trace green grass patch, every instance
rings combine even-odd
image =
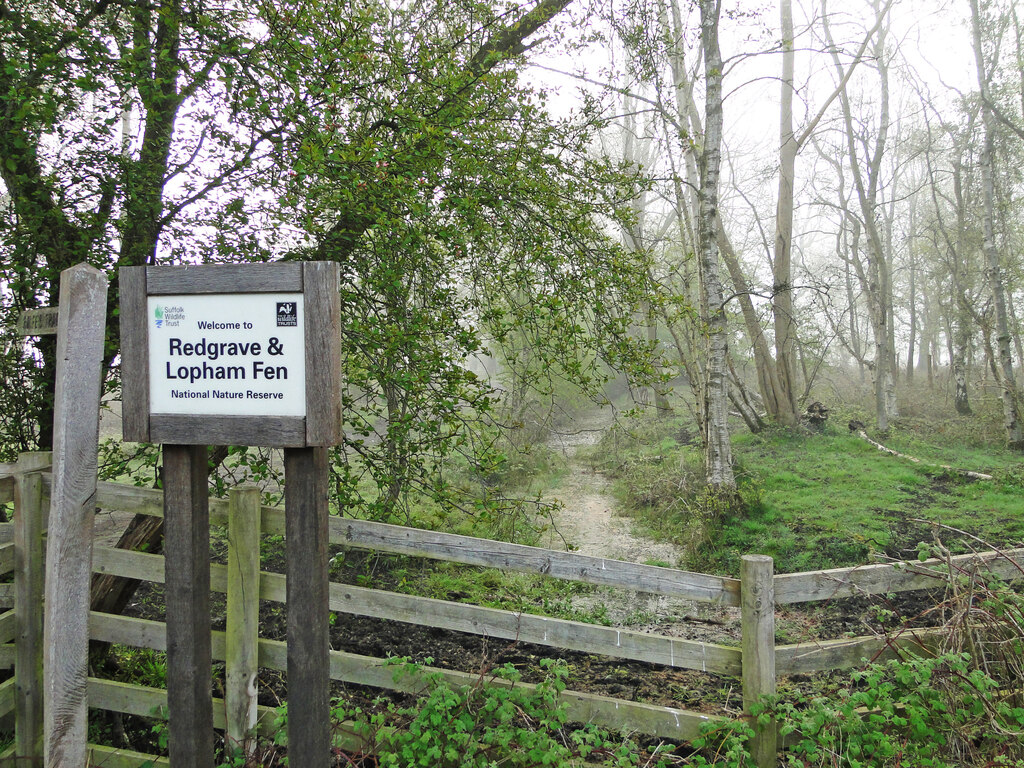
[[[872,561],[873,556],[912,557],[918,541],[931,538],[930,522],[962,529],[993,545],[1012,546],[1024,540],[1024,478],[1019,455],[995,445],[957,444],[944,432],[930,438],[915,431],[895,432],[885,440],[894,449],[922,459],[922,464],[884,454],[837,424],[818,434],[794,434],[780,430],[735,434],[733,446],[737,464],[740,503],[709,510],[702,499],[701,458],[697,445],[667,444],[668,437],[685,433],[684,423],[667,420],[647,422],[603,441],[589,459],[614,477],[625,507],[649,533],[690,548],[688,567],[703,571],[737,575],[742,554],[757,553],[773,556],[778,573],[857,565]],[[972,481],[933,465],[939,463],[997,474],[995,481]]]

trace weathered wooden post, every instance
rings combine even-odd
[[[255,746],[247,742],[256,724],[257,712],[258,635],[260,574],[260,491],[255,486],[231,489],[229,502],[226,627],[226,670],[225,695],[227,744],[239,747]]]
[[[289,763],[307,768],[329,765],[329,667],[326,534],[326,447],[340,441],[340,267],[334,262],[294,262],[271,264],[125,268],[121,270],[123,421],[125,439],[165,444],[165,557],[177,573],[167,572],[169,744],[171,764],[178,768],[208,768],[213,765],[210,663],[208,518],[206,496],[206,445],[250,445],[286,448],[287,574],[307,586],[288,609],[288,682],[293,708],[289,718]],[[293,533],[292,516],[302,520]]]
[[[43,534],[45,523],[41,470],[51,465],[51,452],[19,454],[15,484],[14,540],[16,557],[14,577],[17,628],[15,658],[15,755],[31,764],[41,760],[43,753],[43,679],[42,669],[43,635],[44,549]]]
[[[285,450],[285,492],[287,559],[287,604],[288,743],[289,765],[327,766],[330,762],[329,679],[329,611],[327,570],[328,566],[327,477],[328,462],[326,447]]]
[[[102,371],[108,280],[102,272],[83,263],[61,272],[57,341],[57,374],[54,417],[54,459],[46,557],[43,686],[44,705],[45,763],[49,768],[77,768],[87,763],[87,678],[93,517],[96,482]]]
[[[169,753],[172,765],[213,766],[214,749],[211,682],[212,658],[210,619],[210,568],[208,490],[208,451],[206,445],[184,444],[165,444],[163,448],[165,590],[167,636]]]
[[[746,555],[741,558],[741,572],[742,683],[744,712],[749,716],[753,705],[763,696],[776,693],[775,657],[775,607],[772,557],[762,555]],[[758,768],[774,768],[777,761],[777,736],[774,722],[762,727],[752,720],[755,733],[751,753]]]

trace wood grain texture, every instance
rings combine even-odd
[[[169,754],[172,765],[178,768],[210,768],[214,765],[211,690],[209,527],[207,475],[208,471],[208,452],[205,446],[183,445],[165,445],[163,449],[165,494],[164,549],[167,559],[175,565],[166,572],[167,660]]]
[[[180,414],[163,414],[155,413],[150,416],[150,437],[152,442],[168,444],[239,445],[274,447],[300,447],[305,444],[306,436],[305,418],[299,417],[236,416],[200,416]]]
[[[152,717],[154,712],[166,707],[167,701],[166,690],[95,678],[90,678],[89,683],[90,696],[97,708],[145,717]],[[275,723],[278,714],[275,707],[261,706],[258,710],[258,733],[272,738],[279,730]],[[224,729],[226,725],[224,714],[224,700],[215,697],[213,701],[214,725],[216,729]]]
[[[332,583],[329,587],[329,609],[335,611],[530,643],[719,674],[739,676],[741,669],[741,656],[738,648],[521,613]],[[95,554],[96,572],[163,583],[164,577],[163,557],[107,547],[97,547]],[[258,598],[284,603],[287,599],[286,577],[261,571]],[[211,568],[211,590],[222,593],[230,587],[233,568],[213,564]]]
[[[552,647],[726,675],[739,675],[741,671],[740,651],[736,648],[584,623],[394,593],[339,584],[331,584],[331,610],[385,619]]]
[[[556,578],[683,597],[739,607],[739,580],[666,568],[636,564],[489,540],[364,521],[331,517],[329,521],[330,543],[469,564],[547,575]],[[122,486],[111,483],[98,483],[98,499],[102,507],[157,514],[162,495],[160,491]],[[285,533],[284,512],[278,507],[261,507],[263,533],[280,534]],[[227,502],[214,499],[210,503],[211,520],[220,524],[227,523]]]
[[[89,744],[88,746],[90,761],[89,766],[100,766],[104,768],[168,768],[171,764],[167,758],[145,754],[121,748],[115,748],[101,745]]]
[[[307,262],[303,264],[304,276],[304,307],[306,378],[306,427],[305,446],[330,446],[341,442],[341,340],[340,265],[335,262]]]
[[[151,442],[149,434],[149,392],[148,327],[146,267],[124,267],[119,270],[120,307],[119,312],[121,346],[122,432],[124,441]]]
[[[741,559],[741,608],[743,700],[745,713],[749,718],[751,708],[761,697],[776,694],[775,645],[775,603],[773,585],[773,561],[771,557],[760,555],[743,555]],[[777,761],[777,736],[775,723],[762,726],[753,721],[755,735],[751,745],[751,755],[758,768],[775,768]]]
[[[50,464],[50,453],[19,455],[19,472],[15,488],[15,534],[16,566],[14,574],[14,600],[17,619],[15,674],[15,710],[16,714],[15,753],[21,758],[43,762],[43,642],[44,548],[43,537],[45,510],[41,467]]]
[[[17,627],[18,625],[16,612],[12,609],[0,614],[0,644],[4,644],[9,643],[15,639],[17,635]]]
[[[287,581],[287,683],[289,695],[288,739],[289,761],[307,768],[328,768],[331,761],[330,742],[329,683],[328,530],[328,456],[326,447],[288,448],[284,453]]]
[[[943,587],[950,574],[946,562],[934,559],[919,562],[871,565],[775,576],[776,603],[789,604],[860,595],[881,594]],[[1024,579],[1024,548],[1011,550],[954,556],[949,561],[954,573],[985,572],[1007,579]]]
[[[229,503],[226,624],[231,629],[227,636],[225,686],[226,731],[229,745],[243,746],[256,724],[257,708],[257,692],[260,583],[260,491],[258,487],[232,488]]]
[[[88,618],[90,606],[91,558],[99,431],[100,406],[108,281],[103,272],[81,263],[62,272],[59,307],[54,425],[54,457],[51,486],[45,583],[44,654],[44,749],[46,765],[55,768],[78,768],[86,763],[87,719]]]
[[[14,463],[0,463],[0,504],[5,504],[14,501],[14,479],[17,465]]]
[[[573,691],[563,691],[559,698],[568,705],[569,720],[577,722],[591,722],[617,730],[631,730],[667,738],[689,740],[697,737],[702,726],[709,723],[725,723],[726,718],[679,709],[638,703]],[[407,677],[395,682],[393,668],[382,659],[339,651],[329,651],[331,679],[390,690],[420,692],[423,683]],[[97,639],[162,650],[163,624],[155,621],[94,613],[91,625]],[[286,669],[288,650],[284,642],[260,639],[259,646],[261,667],[278,670]],[[424,673],[436,673],[454,685],[473,685],[480,679],[478,674],[424,667]],[[214,659],[223,660],[225,640],[223,632],[212,632]],[[536,686],[520,682],[517,686],[532,690]]]
[[[18,317],[17,324],[17,334],[21,336],[34,336],[53,335],[58,332],[58,317],[59,311],[58,307],[42,307],[22,311]]]
[[[559,693],[559,702],[566,704],[568,719],[572,722],[593,723],[618,731],[633,731],[660,737],[687,740],[695,738],[704,724],[725,722],[724,718],[692,712],[685,710],[639,703],[581,692],[567,690]],[[418,693],[423,691],[423,681],[411,675],[395,681],[394,669],[382,659],[338,651],[330,651],[331,679],[390,690]],[[284,642],[260,640],[260,666],[271,668],[280,668],[286,653]],[[479,673],[468,673],[425,666],[421,669],[424,675],[436,674],[453,685],[472,687],[479,682]],[[519,681],[515,686],[532,692],[537,686]],[[508,685],[507,681],[493,680],[494,685]]]
[[[94,678],[89,679],[90,700],[96,703],[94,708],[151,718],[154,712],[167,705],[165,690]],[[277,723],[278,716],[277,707],[258,706],[256,732],[265,737],[274,739],[275,743],[286,742]],[[350,751],[368,749],[373,746],[357,736],[350,721],[335,727],[332,746]],[[223,715],[224,701],[214,697],[213,702],[215,728],[222,729],[227,726]],[[349,726],[347,733],[345,726]]]
[[[948,630],[939,628],[905,630],[891,636],[866,636],[780,646],[776,646],[776,672],[780,676],[857,668],[865,663],[885,660],[896,657],[895,649],[899,648],[904,653],[935,648],[944,637],[948,637]]]
[[[147,295],[298,292],[303,290],[302,262],[276,262],[278,263],[181,266],[147,266]]]
[[[4,717],[14,710],[15,698],[15,679],[12,677],[0,684],[0,717]]]
[[[687,598],[733,606],[739,606],[739,581],[733,579],[539,548],[366,521],[331,518],[331,542],[381,551],[547,575],[551,577]]]

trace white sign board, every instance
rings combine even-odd
[[[202,294],[149,296],[147,300],[150,391],[150,413],[232,416],[306,416],[304,321],[303,293],[251,293],[247,294]]]

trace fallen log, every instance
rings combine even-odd
[[[956,468],[949,465],[924,462],[921,459],[901,453],[887,447],[882,444],[875,441],[869,437],[864,429],[856,429],[858,436],[879,450],[890,455],[923,465],[940,468],[972,479],[981,480],[994,480],[993,475],[973,471]],[[854,424],[859,424],[859,422],[851,422],[851,431],[855,429]]]

